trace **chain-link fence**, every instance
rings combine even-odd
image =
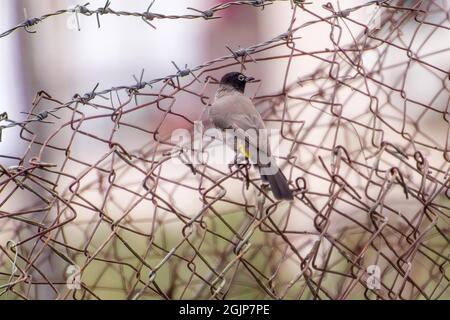
[[[225,2],[207,10],[187,9],[188,14],[176,16],[144,12],[114,11],[110,2],[95,10],[87,4],[28,20],[1,34],[0,38],[22,30],[35,33],[35,27],[56,15],[71,14],[90,16],[100,24],[102,15],[134,16],[157,28],[159,19],[204,19],[205,26],[231,7],[248,6],[259,12],[266,6],[288,6],[292,17],[285,32],[258,44],[237,50],[224,46],[224,56],[193,67],[176,67],[174,74],[147,80],[144,72],[130,84],[103,90],[98,86],[86,94],[77,94],[65,102],[47,92],[38,92],[25,119],[9,119],[5,112],[0,123],[1,135],[16,135],[18,144],[27,144],[24,154],[0,154],[16,165],[0,167],[0,292],[2,299],[99,299],[106,298],[139,299],[449,299],[450,128],[449,93],[449,7],[447,1],[371,1],[347,8],[344,1],[316,6],[306,1],[256,1]],[[268,127],[279,131],[278,161],[295,194],[294,202],[277,201],[262,187],[258,174],[247,164],[232,166],[207,163],[184,165],[184,151],[171,139],[174,119],[180,128],[192,128],[195,120],[179,101],[179,97],[188,96],[205,110],[211,104],[220,76],[230,70],[252,71],[258,81],[249,90]],[[274,64],[281,80],[260,91],[259,86],[271,80],[258,77],[258,69],[267,64]],[[317,28],[327,45],[304,51],[303,41],[315,41],[310,35]],[[312,71],[298,65],[313,65]],[[208,151],[196,149],[192,155]]]

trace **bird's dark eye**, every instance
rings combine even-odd
[[[244,81],[245,80],[245,76],[241,74],[241,75],[238,76],[238,80],[240,81]]]

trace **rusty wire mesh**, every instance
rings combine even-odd
[[[0,223],[0,285],[2,298],[27,299],[93,299],[110,298],[147,299],[449,299],[450,130],[448,53],[449,9],[445,1],[413,1],[370,1],[356,7],[341,9],[331,2],[313,10],[306,1],[234,1],[183,18],[209,19],[232,6],[247,5],[259,10],[266,4],[290,6],[292,13],[286,32],[259,44],[235,51],[196,67],[180,69],[175,74],[152,80],[136,79],[136,83],[76,96],[64,102],[44,91],[37,94],[26,119],[12,120],[3,115],[1,129],[27,145],[24,155],[0,155],[17,163],[12,166],[1,166]],[[262,83],[268,79],[258,78],[257,67],[276,62],[282,80],[263,93],[254,86],[253,101],[270,127],[281,129],[280,163],[296,195],[293,202],[275,202],[269,193],[261,193],[259,178],[250,167],[198,164],[193,167],[172,164],[175,149],[166,124],[175,119],[180,127],[192,127],[194,120],[178,101],[186,95],[206,110],[218,85],[215,80],[226,71],[248,68]],[[301,41],[307,41],[311,28],[322,28],[330,45],[313,51],[303,51]],[[107,2],[104,8],[89,9],[87,5],[78,7],[77,14],[116,14]],[[369,8],[380,16],[381,26],[373,26],[358,13]],[[149,21],[178,18],[148,12],[131,14]],[[28,20],[1,35],[28,28],[53,15]],[[296,61],[310,61],[317,66],[308,74],[295,67]],[[77,290],[67,286],[72,276],[80,275],[81,285]],[[150,126],[145,115],[148,110],[157,121]],[[74,273],[66,273],[69,266],[77,266]]]

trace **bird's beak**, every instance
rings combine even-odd
[[[255,80],[255,78],[250,76],[246,76],[245,78],[245,82],[249,82]]]

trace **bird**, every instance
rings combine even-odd
[[[278,200],[293,200],[293,194],[289,187],[288,181],[280,169],[271,153],[266,127],[261,116],[250,99],[244,94],[245,88],[247,83],[255,80],[253,77],[247,76],[239,72],[228,72],[221,79],[208,113],[209,119],[214,127],[223,131],[232,130],[235,137],[234,146],[234,151],[243,155],[252,162],[254,166],[258,168],[263,183],[269,184],[274,197]],[[239,147],[237,146],[236,141],[238,141]]]

